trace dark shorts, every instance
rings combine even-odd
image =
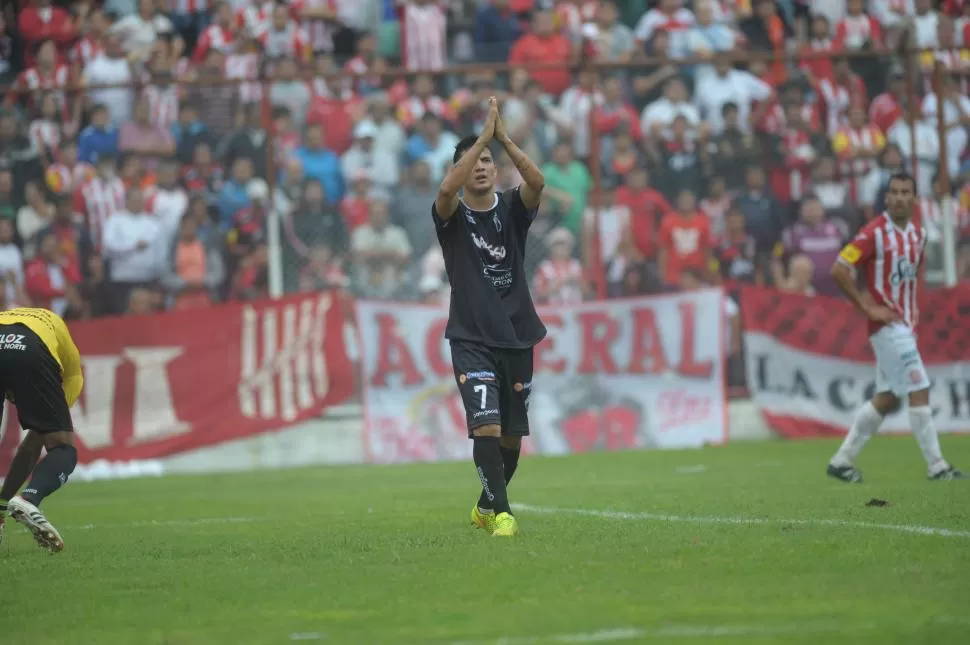
[[[73,426],[70,412],[63,389],[61,368],[42,340],[27,327],[20,324],[0,325],[0,392],[12,394],[21,427],[41,434],[60,431],[73,431]]]
[[[533,349],[498,349],[464,341],[450,341],[454,373],[465,409],[469,438],[475,428],[487,425],[501,425],[502,436],[515,436],[520,437],[529,436],[528,401],[532,386],[533,364]]]

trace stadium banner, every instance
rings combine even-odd
[[[539,313],[549,331],[547,338],[535,349],[535,371],[529,405],[531,438],[524,443],[524,451],[546,454],[564,454],[603,450],[694,447],[726,441],[727,413],[724,382],[722,296],[720,290],[705,290],[686,294],[593,302],[540,308]],[[448,342],[443,338],[449,312],[437,306],[358,301],[356,305],[361,353],[365,423],[364,436],[366,460],[375,463],[447,460],[471,456],[464,410],[457,391]]]
[[[354,369],[346,354],[343,335],[344,315],[339,299],[329,292],[274,300],[227,304],[204,309],[166,312],[144,317],[115,317],[69,324],[82,356],[85,383],[82,396],[72,412],[81,445],[80,461],[106,460],[112,462],[153,459],[286,427],[319,414],[329,406],[342,402],[354,392]],[[21,434],[10,405],[6,407],[4,439],[0,439],[0,477],[4,472]]]
[[[795,438],[846,434],[858,407],[874,394],[875,386],[875,359],[869,343],[865,319],[850,303],[836,298],[802,296],[749,286],[742,291],[741,307],[745,326],[744,337],[749,391],[769,427],[785,437]],[[970,323],[970,284],[924,292],[919,304],[918,345],[932,381],[931,400],[936,426],[940,432],[970,432]],[[909,432],[908,417],[904,412],[888,416],[881,431],[890,433]]]

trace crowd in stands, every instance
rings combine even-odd
[[[855,228],[882,211],[886,177],[900,168],[915,170],[921,192],[919,216],[931,235],[930,282],[941,281],[941,159],[957,202],[958,238],[969,242],[970,2],[920,0],[557,0],[297,0],[286,2],[185,0],[23,1],[7,3],[0,19],[0,80],[5,88],[0,115],[0,270],[6,307],[32,303],[75,318],[189,307],[268,295],[268,219],[278,212],[284,290],[344,289],[359,297],[446,302],[449,291],[429,209],[458,138],[482,125],[486,97],[499,95],[506,127],[521,147],[542,164],[547,184],[527,259],[537,302],[566,303],[593,297],[654,293],[709,284],[772,284],[792,292],[835,294],[827,269]],[[519,183],[515,167],[499,156],[499,189]],[[970,279],[970,245],[960,244],[959,272]],[[909,67],[900,52],[908,46],[924,49]],[[938,86],[930,81],[937,61],[946,69]]]

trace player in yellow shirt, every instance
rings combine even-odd
[[[77,464],[77,453],[70,409],[77,399],[83,387],[80,354],[63,320],[51,311],[37,308],[18,308],[0,313],[0,391],[16,406],[20,423],[29,432],[16,453],[0,492],[0,540],[2,536],[4,514],[8,511],[11,517],[28,528],[39,546],[58,553],[64,546],[61,536],[38,507],[43,500],[64,485]],[[29,475],[30,482],[23,492],[16,495]],[[44,459],[37,463],[43,447],[48,451]]]

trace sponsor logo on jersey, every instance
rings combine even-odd
[[[4,350],[17,350],[22,351],[26,350],[26,346],[23,341],[24,341],[25,335],[15,334],[8,334],[4,335],[0,335],[0,346]]]
[[[494,381],[496,377],[494,373],[490,371],[478,371],[474,372],[470,372],[462,375],[459,380],[463,384],[467,380],[490,381]]]
[[[893,271],[890,276],[890,283],[895,285],[905,281],[915,280],[917,276],[917,270],[916,266],[907,260],[902,258],[897,260]]]
[[[483,250],[491,257],[495,260],[500,261],[504,260],[506,258],[507,252],[505,247],[501,245],[490,245],[485,239],[473,232],[471,234],[473,242],[478,249]]]
[[[511,287],[512,283],[512,273],[511,269],[497,266],[488,266],[487,264],[484,268],[484,276],[491,284],[495,289],[507,289]]]

